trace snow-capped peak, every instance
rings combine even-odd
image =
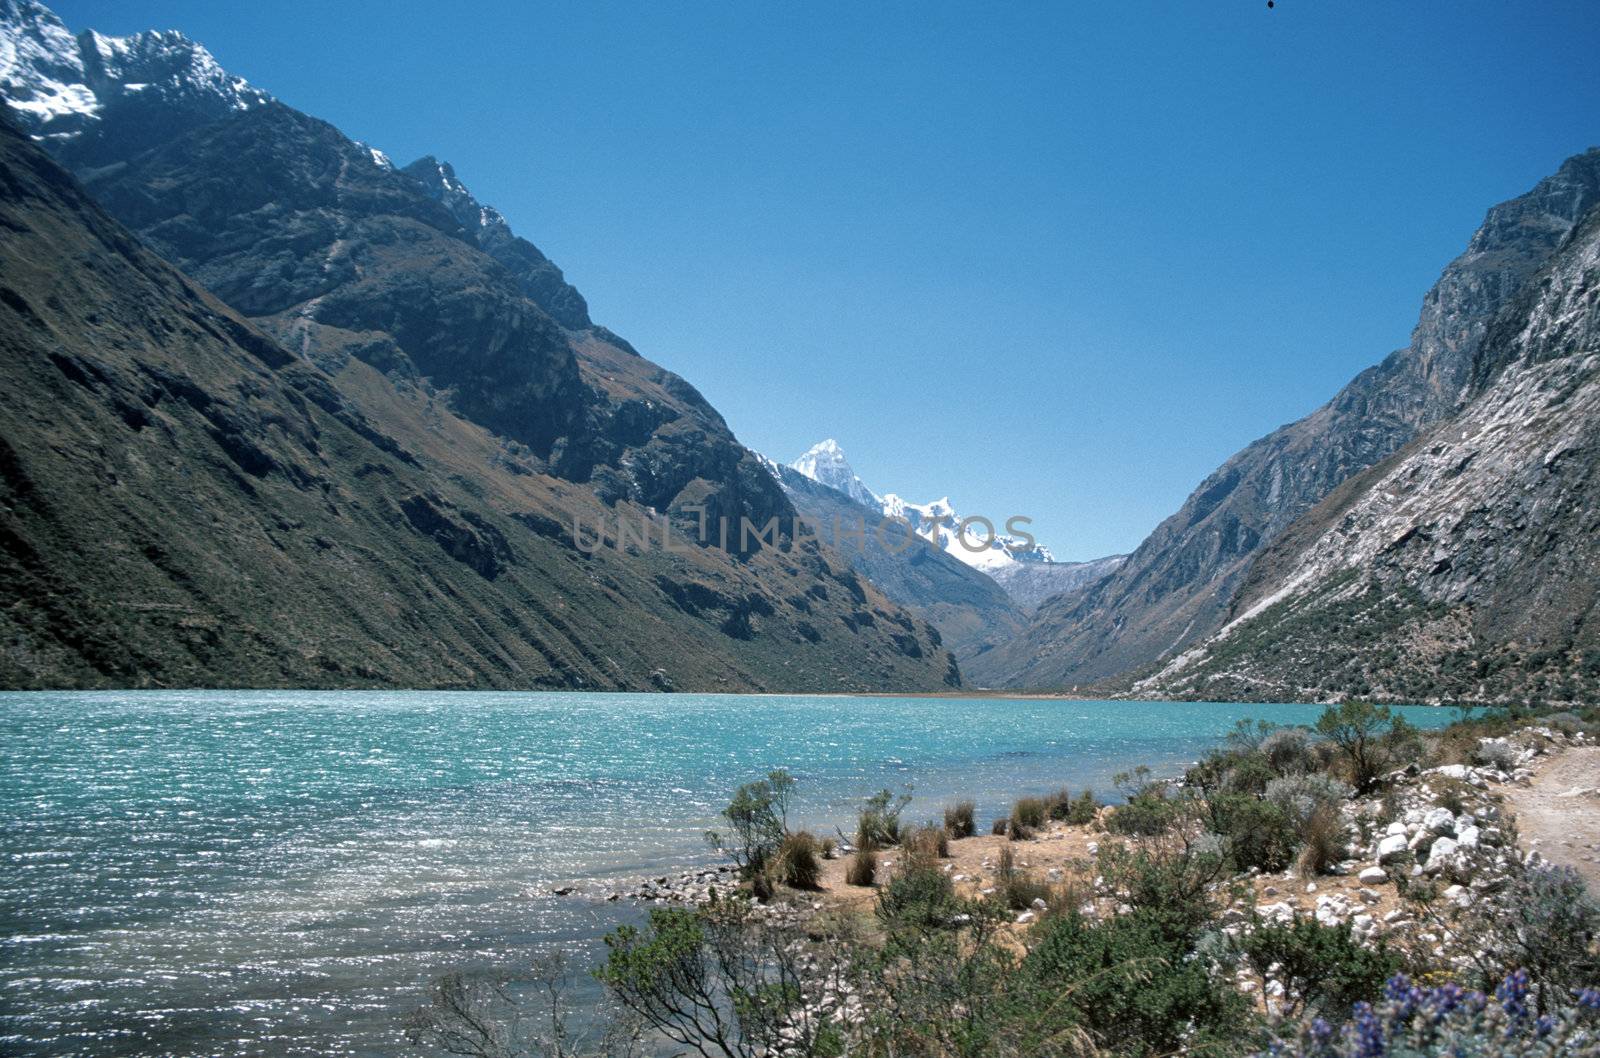
[[[1054,562],[1049,550],[1031,540],[1006,534],[1005,519],[974,518],[965,523],[948,496],[925,504],[913,503],[892,492],[878,497],[857,477],[836,440],[830,438],[818,443],[789,465],[792,469],[813,480],[842,492],[857,502],[889,517],[906,521],[914,532],[969,566],[988,572],[1020,562]]]
[[[104,108],[147,96],[182,105],[198,120],[211,120],[269,102],[272,97],[225,71],[205,48],[176,31],[152,31],[116,38],[88,30],[74,36],[53,12],[34,0],[0,0],[0,89],[36,138],[57,143],[76,139],[96,125]]]
[[[813,480],[844,493],[857,502],[875,509],[880,506],[881,500],[853,471],[837,441],[830,438],[815,445],[789,465],[792,469]]]

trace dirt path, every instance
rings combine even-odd
[[[1537,851],[1551,862],[1574,867],[1594,892],[1600,895],[1600,748],[1584,747],[1561,751],[1537,766],[1531,785],[1507,787],[1504,791],[1511,808],[1516,814],[1523,848]]]

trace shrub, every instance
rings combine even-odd
[[[922,855],[910,857],[907,863],[886,882],[878,895],[877,914],[890,928],[938,928],[953,925],[959,906],[950,877]]]
[[[909,792],[897,797],[886,789],[868,799],[858,818],[855,844],[861,849],[891,847],[899,843],[902,835],[901,813],[911,800]]]
[[[991,827],[991,834],[997,836],[1004,836],[1008,834],[1010,827],[1010,819],[1002,817],[994,820]]]
[[[1266,800],[1278,806],[1293,822],[1295,826],[1302,826],[1321,809],[1330,808],[1335,810],[1355,793],[1350,786],[1330,776],[1319,774],[1299,774],[1276,779],[1267,785],[1263,795]]]
[[[1502,740],[1481,740],[1471,751],[1472,762],[1481,766],[1493,767],[1502,771],[1511,771],[1516,765],[1516,751],[1510,744]]]
[[[1446,809],[1456,815],[1460,815],[1468,808],[1470,786],[1463,780],[1441,775],[1430,779],[1435,792],[1435,804]]]
[[[1353,937],[1350,925],[1324,925],[1311,918],[1298,916],[1289,924],[1259,923],[1236,941],[1242,956],[1264,983],[1270,974],[1286,986],[1283,1013],[1294,1018],[1305,1012],[1339,1013],[1355,1002],[1378,998],[1386,980],[1399,968],[1400,958],[1380,943],[1375,949],[1368,949]]]
[[[1038,996],[1040,1005],[1061,1023],[1082,1025],[1105,1052],[1133,1056],[1207,1053],[1227,1044],[1244,1022],[1247,1005],[1209,958],[1192,954],[1191,938],[1172,936],[1161,919],[1147,910],[1136,911],[1095,922],[1073,911],[1047,919],[1035,932],[1039,939],[1023,960],[1021,976]]]
[[[1345,858],[1348,851],[1349,828],[1336,808],[1325,805],[1318,808],[1304,823],[1301,829],[1302,840],[1296,860],[1296,870],[1301,877],[1310,878],[1325,874]]]
[[[1049,814],[1051,819],[1064,822],[1074,826],[1086,826],[1092,824],[1100,806],[1091,790],[1086,789],[1074,798],[1067,790],[1060,791],[1050,802]]]
[[[1316,764],[1310,732],[1303,728],[1294,727],[1276,729],[1261,740],[1258,751],[1267,764],[1280,776],[1299,775],[1313,770]]]
[[[1586,730],[1586,725],[1580,717],[1570,712],[1557,712],[1543,718],[1544,724],[1569,736]]]
[[[973,836],[975,832],[975,804],[971,801],[962,801],[953,806],[945,808],[943,814],[945,829],[951,838],[959,839]]]
[[[706,837],[708,843],[731,858],[747,879],[760,872],[777,849],[784,836],[783,815],[793,780],[789,779],[786,772],[776,771],[767,779],[740,786],[721,815],[731,827],[728,832],[708,831]],[[779,777],[786,783],[781,790],[775,788],[772,780]]]
[[[1206,804],[1212,831],[1224,840],[1224,848],[1235,866],[1241,870],[1256,868],[1263,871],[1283,870],[1292,860],[1298,837],[1293,821],[1276,803],[1241,793],[1221,793],[1213,796]]]
[[[1387,707],[1360,701],[1350,701],[1328,709],[1317,720],[1316,729],[1336,746],[1344,764],[1349,780],[1359,793],[1366,793],[1375,787],[1383,774],[1415,757],[1420,751],[1420,742],[1413,728]]]
[[[994,897],[997,903],[1014,911],[1029,910],[1036,899],[1048,903],[1051,893],[1050,885],[1036,879],[1026,871],[1016,866],[1013,852],[1009,846],[1004,846],[1001,851],[996,872]]]
[[[820,859],[821,847],[814,836],[804,830],[786,835],[778,850],[776,860],[777,878],[783,884],[792,888],[812,890],[819,887],[822,871]]]
[[[1114,833],[1130,836],[1158,836],[1168,831],[1178,818],[1178,807],[1158,791],[1150,791],[1136,795],[1124,804],[1114,808],[1106,822],[1107,828]]]
[[[875,884],[878,864],[876,852],[871,847],[862,847],[854,854],[846,871],[846,883],[853,886],[869,887]]]
[[[905,843],[913,854],[920,855],[929,860],[949,858],[949,834],[943,827],[931,824],[915,831]]]
[[[1259,795],[1271,781],[1279,777],[1279,773],[1272,768],[1265,758],[1257,753],[1239,757],[1223,774],[1222,786],[1227,791]]]
[[[1478,938],[1474,959],[1478,973],[1475,983],[1485,988],[1515,970],[1525,969],[1544,985],[1561,992],[1600,983],[1600,956],[1593,947],[1600,936],[1600,906],[1590,897],[1581,878],[1568,867],[1537,866],[1515,871],[1506,889],[1494,900],[1477,900],[1460,916],[1460,934]],[[1538,998],[1542,1007],[1549,1003],[1542,991]]]
[[[1217,911],[1212,895],[1213,889],[1229,872],[1227,858],[1222,853],[1200,845],[1132,850],[1119,845],[1101,849],[1099,860],[1100,871],[1109,886],[1120,893],[1127,904],[1136,910],[1143,910],[1159,921],[1172,937],[1191,941],[1215,922]]]
[[[1023,830],[1037,830],[1044,827],[1048,818],[1048,805],[1045,799],[1036,797],[1021,798],[1014,803],[1010,819],[1013,833]]]

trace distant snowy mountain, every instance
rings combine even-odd
[[[964,543],[959,537],[963,518],[956,512],[948,496],[926,504],[913,503],[894,493],[879,495],[872,491],[854,471],[837,442],[830,438],[814,446],[790,464],[790,468],[810,479],[844,493],[852,499],[889,517],[905,520],[917,534],[968,566],[987,572],[1023,562],[1050,563],[1054,561],[1048,549],[1020,537],[1005,535],[1005,524],[976,520],[967,527]]]
[[[830,438],[815,445],[791,463],[790,467],[806,477],[843,493],[862,505],[879,510],[883,502],[854,472],[837,442]]]
[[[36,140],[48,141],[53,152],[82,162],[117,153],[116,140],[157,140],[241,110],[269,103],[272,97],[222,69],[205,48],[176,31],[148,31],[125,37],[110,37],[88,29],[74,36],[53,12],[31,0],[0,0],[0,90]]]

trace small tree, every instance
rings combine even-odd
[[[1411,725],[1387,707],[1361,701],[1349,701],[1325,711],[1316,722],[1316,730],[1335,744],[1348,766],[1350,780],[1359,794],[1369,792],[1385,772],[1398,765],[1417,744],[1417,736]]]
[[[789,833],[788,812],[793,792],[797,785],[797,781],[787,769],[780,768],[769,772],[766,780],[773,809],[777,816],[782,833]]]
[[[729,831],[707,831],[706,838],[708,843],[731,858],[745,878],[753,876],[764,867],[781,844],[786,831],[780,809],[781,802],[775,795],[771,779],[741,785],[721,814],[731,827]]]
[[[901,814],[911,801],[911,793],[903,793],[897,797],[887,788],[869,798],[859,816],[855,844],[861,849],[890,847],[899,843],[901,835]]]

